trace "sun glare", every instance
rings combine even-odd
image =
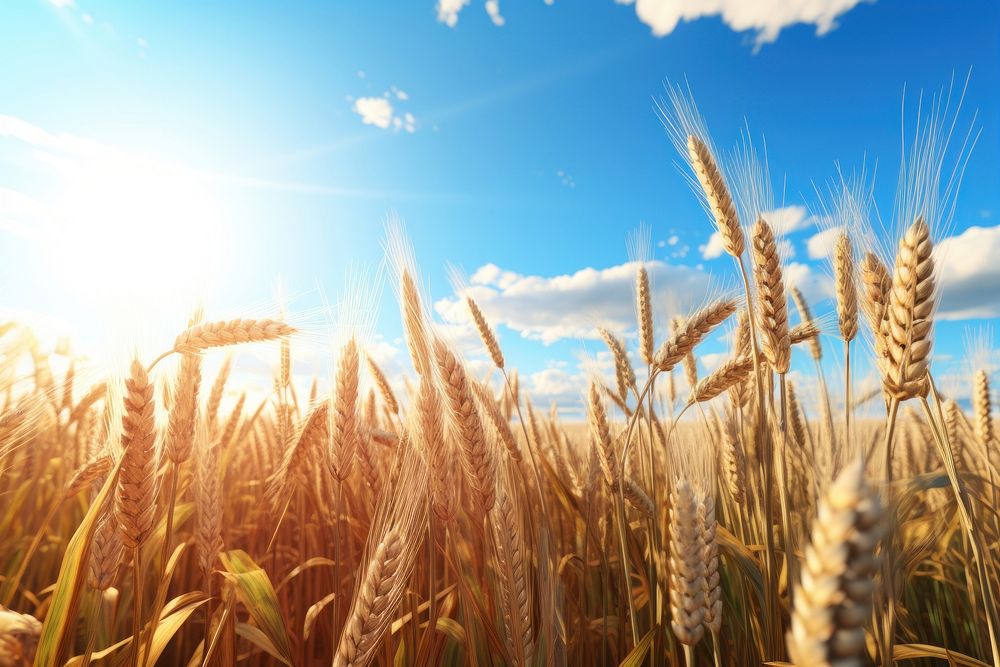
[[[53,218],[51,252],[51,274],[74,304],[89,312],[87,321],[98,319],[114,327],[115,337],[162,341],[165,333],[173,332],[226,268],[228,254],[218,206],[197,180],[176,171],[119,158],[102,160],[75,174],[57,200]]]

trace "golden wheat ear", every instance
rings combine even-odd
[[[175,340],[173,351],[180,353],[196,354],[207,349],[236,344],[277,340],[294,334],[297,330],[284,322],[270,319],[235,319],[227,321],[219,321],[196,325],[185,330]]]
[[[703,622],[705,605],[706,569],[702,551],[703,537],[698,518],[698,502],[694,488],[686,479],[676,479],[670,493],[670,565],[669,596],[671,616],[671,627],[678,640],[683,644],[692,646],[698,643],[704,634]]]
[[[137,359],[132,362],[129,376],[126,380],[122,436],[123,457],[117,486],[115,510],[123,544],[126,548],[135,549],[141,546],[152,530],[155,512],[156,484],[155,430],[154,415],[153,386],[142,364]]]
[[[662,372],[671,370],[677,363],[681,362],[708,333],[723,322],[736,311],[737,303],[735,299],[723,298],[708,305],[687,318],[684,322],[661,346],[657,352],[654,364],[658,370]]]
[[[873,577],[877,567],[877,548],[883,532],[883,513],[877,495],[865,480],[863,463],[859,461],[845,467],[821,500],[812,529],[811,541],[807,547],[800,581],[795,590],[791,627],[787,637],[788,654],[796,665],[863,664],[867,661],[864,625],[870,620],[874,587]]]
[[[688,149],[691,165],[703,189],[713,217],[722,238],[725,251],[736,259],[743,254],[745,244],[743,232],[738,219],[735,205],[716,161],[709,148],[701,138],[693,134],[688,137]]]
[[[886,391],[900,401],[927,394],[928,388],[926,377],[930,359],[935,298],[934,266],[929,228],[922,217],[918,217],[900,238],[885,317],[887,362],[883,379]]]
[[[790,342],[786,299],[780,259],[772,226],[760,217],[752,229],[752,242],[753,270],[757,291],[758,319],[762,337],[762,352],[775,373],[782,374],[787,373],[790,363]]]

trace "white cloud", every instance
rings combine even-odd
[[[777,247],[779,256],[783,261],[787,261],[795,256],[795,250],[790,240],[786,239],[779,239],[777,242]]]
[[[808,254],[811,259],[822,259],[830,256],[834,250],[837,240],[843,229],[842,225],[821,231],[807,240],[807,248]]]
[[[381,97],[362,97],[355,99],[351,109],[360,116],[364,124],[368,124],[383,129],[391,128],[397,130],[403,130],[412,134],[416,129],[416,118],[411,112],[401,112],[395,109],[389,98],[394,95],[401,100],[409,99],[407,95],[393,87]]]
[[[449,27],[454,27],[457,25],[459,12],[468,5],[470,0],[438,0],[436,8],[438,21],[444,23]]]
[[[817,35],[821,36],[837,27],[837,19],[865,0],[614,0],[615,4],[634,5],[638,19],[649,26],[655,36],[660,37],[670,34],[680,22],[694,21],[701,18],[719,16],[722,22],[736,32],[753,31],[755,50],[776,40],[781,30],[796,24],[814,25]],[[436,4],[437,20],[452,28],[457,25],[459,14],[471,0],[438,0]],[[486,0],[484,6],[494,25],[501,26],[506,22],[499,12],[499,0]],[[546,5],[552,5],[555,0],[543,0]],[[71,0],[49,0],[54,2]]]
[[[637,265],[631,262],[603,269],[585,268],[571,274],[553,276],[523,275],[504,270],[492,264],[483,266],[473,274],[470,287],[458,296],[472,295],[494,326],[502,324],[528,338],[540,340],[547,344],[563,338],[596,338],[596,326],[607,326],[620,332],[634,328],[633,287]],[[686,307],[699,304],[711,288],[707,273],[689,267],[669,265],[660,261],[646,263],[653,286],[653,299],[659,308],[671,303]],[[437,302],[434,307],[446,322],[467,322],[468,316],[463,298],[448,298]]]
[[[776,236],[783,236],[808,227],[814,224],[814,219],[808,215],[807,209],[800,205],[792,205],[761,213],[762,217],[771,225]]]
[[[499,0],[486,0],[485,5],[485,9],[494,25],[499,27],[505,25],[505,19],[500,13]]]
[[[681,21],[693,21],[704,17],[719,16],[724,24],[736,32],[753,31],[755,47],[775,41],[781,30],[795,24],[815,25],[817,35],[823,35],[836,27],[836,19],[859,4],[861,0],[635,0],[635,10],[639,19],[651,28],[655,36],[664,36],[671,33]],[[622,4],[632,4],[632,0],[617,0]]]
[[[568,173],[564,170],[560,169],[556,172],[557,177],[559,178],[562,185],[569,188],[575,188],[576,183],[573,177]]]
[[[148,42],[145,38],[139,37],[136,39],[136,43],[140,48],[144,49],[148,47]]]
[[[75,7],[75,0],[49,0],[49,3],[53,6],[59,8],[70,8]]]
[[[1000,316],[1000,264],[997,260],[1000,255],[1000,226],[988,227],[976,227],[969,228],[957,236],[946,239],[939,243],[935,251],[935,258],[940,266],[940,305],[938,316],[946,320],[995,317]]]
[[[703,259],[712,259],[720,257],[725,251],[724,245],[721,233],[718,231],[714,231],[710,237],[708,243],[699,247]]]
[[[815,219],[809,215],[806,208],[800,205],[792,205],[763,212],[761,216],[771,225],[776,236],[781,237],[800,230],[805,229],[815,224]],[[707,243],[698,247],[704,259],[713,259],[722,256],[725,251],[722,237],[720,232],[716,229],[711,235]],[[788,258],[794,256],[794,249],[788,241],[778,243],[783,257]]]
[[[832,278],[824,272],[817,271],[808,265],[797,262],[791,262],[784,267],[783,276],[786,285],[798,287],[810,304],[817,304],[833,296],[834,290]]]
[[[384,98],[378,97],[364,97],[356,99],[352,109],[361,117],[363,123],[372,125],[384,129],[388,128],[392,124],[393,116],[393,109],[391,103]]]
[[[679,237],[676,235],[671,235],[667,241],[667,244],[671,246],[676,246],[679,241]]]

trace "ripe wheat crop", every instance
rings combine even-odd
[[[531,402],[485,308],[466,295],[470,331],[478,332],[490,373],[476,372],[430,313],[418,269],[397,229],[385,244],[413,369],[405,378],[386,372],[356,332],[340,332],[329,390],[295,385],[297,329],[283,319],[207,320],[200,311],[177,327],[160,356],[135,354],[125,372],[53,371],[53,356],[23,323],[0,325],[0,665],[534,665],[997,665],[1000,577],[1000,450],[993,421],[989,368],[973,368],[968,378],[972,409],[968,413],[936,384],[932,362],[939,262],[933,250],[944,207],[927,203],[941,171],[927,168],[937,153],[917,147],[916,177],[901,179],[903,212],[895,238],[874,235],[860,190],[838,181],[828,211],[840,227],[830,263],[834,298],[825,315],[789,282],[775,225],[766,218],[760,169],[744,172],[717,153],[692,102],[674,90],[660,109],[711,224],[720,232],[739,291],[718,290],[700,306],[678,314],[656,302],[647,266],[636,261],[633,328],[595,328],[594,338],[606,344],[614,370],[582,389],[578,419]],[[206,359],[238,354],[249,344],[274,353],[273,388],[259,399],[242,385],[229,356],[211,377]],[[854,392],[852,353],[870,359],[882,382],[876,392]],[[731,353],[706,373],[702,344],[732,332]],[[825,359],[841,353],[843,381],[827,384]],[[798,359],[816,375],[790,373]]]

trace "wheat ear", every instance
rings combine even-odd
[[[419,292],[413,279],[408,270],[404,270],[401,279],[401,302],[403,314],[403,321],[407,344],[415,370],[419,374],[423,375],[431,370],[428,340]]]
[[[369,370],[378,388],[383,401],[390,413],[397,415],[399,412],[399,404],[388,380],[380,368],[370,356],[366,356]]]
[[[522,457],[520,448],[507,420],[502,415],[498,403],[484,383],[472,383],[473,388],[488,419],[492,424],[501,442],[513,461],[520,461]]]
[[[331,416],[332,422],[331,434],[332,442],[330,464],[333,475],[340,482],[346,481],[354,464],[358,438],[358,412],[359,354],[356,339],[352,338],[342,347],[337,367]]]
[[[670,493],[670,566],[669,593],[672,631],[681,643],[690,646],[697,644],[704,634],[705,568],[701,546],[703,537],[697,514],[698,504],[694,489],[688,480],[676,478]]]
[[[466,300],[469,311],[473,319],[479,335],[491,358],[495,366],[500,370],[504,370],[504,359],[503,354],[495,335],[485,318],[478,305],[471,297],[467,297]]]
[[[635,385],[635,373],[628,359],[624,344],[606,329],[600,327],[598,331],[611,352],[615,363],[615,371],[618,394],[622,401],[627,401],[628,390]]]
[[[759,218],[752,229],[752,242],[753,270],[758,293],[758,316],[762,337],[762,351],[772,369],[779,374],[787,373],[790,362],[790,341],[787,314],[787,305],[779,256],[772,228],[763,218]]]
[[[153,388],[145,369],[138,360],[134,358],[130,370],[130,376],[126,379],[122,437],[123,457],[116,492],[115,510],[123,545],[130,549],[138,549],[149,535],[152,529],[155,512],[156,480],[155,434]]]
[[[218,321],[195,325],[182,332],[175,340],[173,351],[180,353],[196,354],[207,349],[243,343],[271,341],[288,337],[296,332],[296,329],[281,321],[270,319],[236,319],[227,321]]]
[[[196,473],[195,496],[197,512],[196,541],[198,560],[203,576],[207,578],[212,575],[219,553],[223,550],[222,529],[222,494],[219,470],[219,445],[213,444],[207,432],[207,426],[203,424],[200,428],[206,431],[198,438],[199,444],[196,453]]]
[[[695,386],[692,396],[693,402],[702,402],[709,401],[737,384],[743,383],[748,377],[753,367],[753,362],[751,356],[745,356],[727,360],[722,364],[710,375],[703,379]]]
[[[650,283],[648,273],[645,267],[640,265],[636,279],[636,305],[639,335],[639,349],[642,360],[648,365],[653,364],[654,346],[654,338]]]
[[[787,636],[789,654],[794,664],[824,666],[865,664],[867,660],[864,626],[870,619],[874,587],[873,578],[876,568],[876,549],[882,534],[882,511],[877,495],[863,478],[863,463],[859,461],[846,466],[821,500],[812,529],[811,541],[806,548],[801,580],[796,588],[790,630]]]
[[[713,329],[735,312],[736,308],[736,300],[728,298],[724,298],[712,303],[698,311],[685,320],[684,324],[665,341],[657,351],[654,364],[658,370],[662,372],[671,370],[678,363]]]
[[[722,174],[708,146],[697,135],[688,135],[688,151],[692,167],[704,191],[712,214],[723,241],[723,246],[727,253],[736,258],[740,257],[744,250],[744,235],[738,219],[735,206]]]
[[[618,475],[618,471],[605,408],[597,384],[592,382],[590,386],[588,397],[588,418],[592,443],[597,453],[599,465],[606,482],[610,487],[615,488]]]
[[[484,435],[481,421],[476,409],[472,393],[465,370],[454,355],[440,339],[435,339],[434,344],[435,357],[437,361],[438,370],[462,446],[463,458],[477,502],[479,512],[485,515],[492,509],[495,501],[496,477],[495,458]]]
[[[803,326],[807,327],[812,324],[815,328],[812,312],[804,296],[797,287],[792,286],[789,291],[799,313],[801,324],[798,326]],[[806,340],[809,344],[810,353],[814,360],[819,361],[822,359],[822,349],[818,335],[810,335],[808,336],[802,336],[800,340]],[[818,333],[818,326],[815,331]],[[795,344],[794,340],[791,344]]]
[[[188,459],[191,453],[195,427],[195,422],[201,379],[201,356],[196,354],[183,354],[178,368],[174,389],[174,397],[169,416],[166,453],[171,462],[179,464]]]
[[[834,277],[839,329],[844,342],[850,342],[857,336],[857,294],[855,282],[855,269],[852,243],[849,236],[845,233],[841,233],[838,237],[834,252]]]
[[[705,494],[700,500],[697,511],[701,532],[701,558],[705,568],[704,579],[704,614],[703,621],[704,625],[713,635],[717,635],[721,629],[722,617],[721,582],[719,571],[719,552],[717,540],[717,526],[714,497],[710,494]]]
[[[360,667],[367,665],[377,648],[380,640],[405,590],[406,584],[406,540],[399,528],[393,527],[372,554],[367,570],[360,584],[355,602],[341,638],[334,661],[334,667]]]
[[[431,378],[422,376],[416,399],[417,430],[423,443],[428,461],[432,508],[436,516],[447,524],[455,517],[455,509],[451,462],[448,447],[443,431],[440,395]]]
[[[735,416],[731,413],[720,419],[720,429],[723,435],[722,444],[722,457],[724,477],[732,499],[735,503],[741,505],[745,502],[746,495],[746,461]]]
[[[985,370],[980,369],[975,372],[973,383],[973,403],[975,423],[975,431],[978,442],[983,451],[988,452],[993,449],[994,431],[991,410],[991,399],[989,377]]]
[[[860,268],[860,273],[863,286],[862,309],[872,331],[876,349],[876,360],[881,366],[887,353],[884,327],[892,279],[886,266],[874,253],[869,252],[863,257]]]
[[[883,380],[888,393],[900,401],[926,394],[928,387],[926,378],[932,344],[932,335],[935,290],[934,269],[930,231],[922,217],[918,217],[900,239],[889,298],[886,320],[887,328],[886,344],[888,357]]]

